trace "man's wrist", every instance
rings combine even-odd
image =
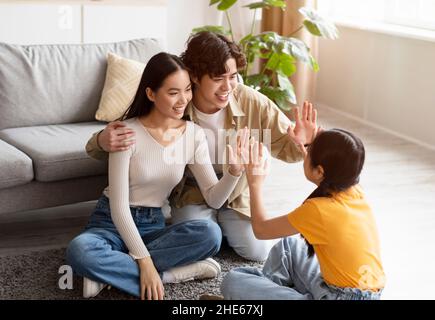
[[[99,142],[99,138],[100,134],[105,130],[102,130],[98,132],[96,136],[96,142],[97,148],[101,150],[101,151],[105,151],[101,146]]]

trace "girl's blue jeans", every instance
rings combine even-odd
[[[271,250],[262,270],[257,268],[247,267],[238,268],[234,269],[227,274],[223,280],[221,287],[222,293],[226,299],[241,300],[262,300],[266,299],[277,300],[319,300],[323,299],[334,300],[376,300],[380,299],[381,292],[365,291],[355,288],[340,288],[328,285],[323,279],[316,256],[309,258],[307,255],[307,247],[304,241],[297,236],[285,238],[278,242]]]
[[[84,231],[71,241],[67,249],[67,262],[73,269],[75,273],[92,280],[111,285],[132,295],[140,297],[140,271],[138,265],[132,257],[128,254],[128,250],[111,219],[109,200],[104,194],[98,201],[95,209]],[[178,266],[189,264],[196,261],[203,260],[216,254],[219,250],[222,238],[220,227],[211,220],[193,220],[172,225],[167,227],[161,208],[141,207],[130,207],[131,214],[142,239],[150,254],[155,266],[161,277],[165,270]]]

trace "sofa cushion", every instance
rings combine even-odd
[[[144,63],[121,57],[112,53],[109,53],[107,59],[108,64],[107,68],[105,84],[103,89],[99,106],[95,116],[97,120],[110,122],[118,119],[122,116],[133,101],[139,85],[145,65]]]
[[[40,125],[73,123],[93,121],[97,109],[104,84],[107,65],[107,52],[112,52],[123,57],[146,63],[150,57],[161,51],[156,41],[149,39],[134,40],[107,44],[47,45],[13,45],[0,43],[0,129]]]
[[[25,153],[33,160],[34,174],[36,180],[45,182],[96,175],[107,174],[107,167],[106,163],[90,158],[85,151],[85,147],[86,143],[93,133],[104,128],[103,124],[96,122],[86,123],[16,128],[6,129],[0,131],[0,138],[21,150]]]
[[[33,180],[33,173],[32,160],[25,154],[13,146],[9,144],[4,141],[0,140],[0,189],[21,185],[29,182]]]

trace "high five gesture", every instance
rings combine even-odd
[[[306,101],[303,106],[302,111],[302,118],[300,115],[299,107],[293,108],[293,113],[295,121],[294,129],[291,125],[287,130],[289,138],[297,145],[305,145],[309,144],[313,141],[316,136],[319,129],[317,125],[317,110],[313,108],[312,104]]]

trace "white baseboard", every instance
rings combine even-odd
[[[421,146],[431,150],[435,151],[435,146],[424,142],[418,139],[416,139],[398,132],[384,127],[378,124],[365,120],[361,118],[340,110],[335,109],[325,104],[316,101],[316,106],[320,109],[324,108],[325,109],[358,122],[368,126],[382,131],[400,138]]]

